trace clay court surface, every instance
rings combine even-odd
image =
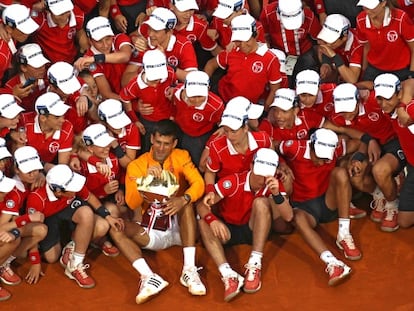
[[[153,270],[165,278],[171,284],[159,295],[142,305],[135,305],[139,277],[128,261],[121,255],[115,258],[106,257],[97,250],[90,250],[86,260],[92,267],[87,271],[95,278],[97,285],[92,289],[82,289],[64,275],[63,268],[58,264],[43,264],[45,275],[37,285],[28,285],[23,283],[15,287],[5,286],[14,295],[9,301],[0,303],[0,310],[40,310],[44,311],[57,310],[180,310],[290,310],[323,310],[340,311],[363,310],[414,311],[414,253],[413,249],[414,237],[413,229],[398,231],[394,233],[384,233],[379,230],[378,225],[366,218],[352,221],[351,228],[355,240],[363,252],[363,258],[356,262],[345,261],[353,268],[351,276],[347,281],[336,287],[329,287],[323,264],[296,232],[290,235],[272,235],[266,245],[263,263],[262,289],[254,294],[242,293],[229,303],[223,301],[223,284],[220,279],[218,271],[204,248],[199,244],[197,248],[197,264],[202,267],[201,276],[207,288],[207,296],[193,298],[179,282],[182,265],[182,251],[180,247],[174,247],[157,253],[145,252],[145,256]],[[250,246],[243,245],[226,250],[231,265],[241,273],[250,253]],[[337,222],[320,226],[319,231],[329,247],[339,259],[346,260],[335,245]],[[28,264],[15,265],[14,269],[23,277],[27,272]]]

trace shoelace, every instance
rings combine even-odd
[[[200,285],[202,284],[198,271],[204,268],[201,267],[193,267],[185,271],[186,276],[187,274],[188,279],[187,283],[194,283],[198,285]]]
[[[244,266],[247,270],[247,279],[250,281],[254,280],[256,274],[261,267],[256,265],[251,265],[247,264]]]
[[[343,268],[343,264],[342,264],[338,262],[336,263],[329,263],[325,270],[330,276],[335,272],[335,267],[342,268]]]
[[[10,264],[8,263],[0,267],[0,271],[1,275],[3,273],[8,273],[10,275],[14,275],[14,273],[12,269],[10,268]]]
[[[230,284],[232,280],[237,283],[238,281],[238,277],[235,275],[233,276],[226,277],[222,279],[224,283],[225,287],[225,291],[226,290],[230,287]]]
[[[382,212],[385,210],[385,204],[384,199],[373,199],[370,204],[370,208],[377,211]]]
[[[82,278],[84,279],[88,278],[88,276],[85,271],[85,270],[89,268],[91,266],[88,264],[82,264],[78,265],[77,269],[76,269],[79,273]]]
[[[353,239],[351,235],[346,235],[343,239],[344,242],[345,240],[345,244],[351,249],[355,249],[355,245]]]

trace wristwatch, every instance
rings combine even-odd
[[[183,196],[187,203],[188,205],[191,201],[191,196],[188,194],[184,194]]]

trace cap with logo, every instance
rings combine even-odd
[[[338,143],[338,137],[336,133],[331,130],[323,128],[319,128],[311,136],[311,141],[313,144],[315,153],[318,158],[323,159],[327,159],[332,160],[334,156],[334,153]]]
[[[253,35],[254,37],[257,31],[256,28],[256,20],[249,14],[243,14],[237,16],[233,18],[231,22],[231,26],[232,32],[231,41],[244,41],[242,42],[248,41]]]
[[[377,76],[374,80],[374,89],[376,98],[378,96],[382,97],[386,99],[390,99],[394,94],[400,91],[401,87],[401,83],[399,79],[396,75],[389,73],[385,73]]]
[[[102,16],[97,16],[99,17],[95,17],[88,21],[86,25],[86,32],[89,37],[96,41],[98,41],[107,36],[114,36],[114,34],[112,30],[110,22],[107,18]]]
[[[41,47],[36,43],[29,43],[21,46],[17,55],[20,64],[29,65],[35,68],[39,68],[46,64],[51,62],[46,58],[44,56]]]
[[[372,10],[373,9],[377,7],[383,0],[360,0],[359,2],[358,0],[357,6],[362,6]]]
[[[82,137],[83,140],[87,146],[91,146],[94,145],[100,147],[106,147],[110,145],[115,139],[114,137],[110,136],[105,126],[101,124],[92,124],[87,127],[83,132]]]
[[[190,10],[198,10],[199,8],[197,3],[196,0],[171,0],[171,3],[176,7],[178,11],[183,12]]]
[[[75,71],[73,66],[66,62],[60,61],[51,65],[47,73],[48,78],[50,83],[59,89],[67,95],[72,94],[80,89],[81,87],[80,83],[75,75]]]
[[[85,185],[86,179],[85,177],[79,174],[72,171],[68,165],[64,164],[58,164],[51,168],[47,173],[46,178],[46,182],[52,191],[56,191],[79,192],[83,187]]]
[[[38,152],[34,147],[30,146],[22,146],[15,150],[14,155],[14,159],[18,169],[23,173],[27,173],[31,172],[35,170],[42,170],[43,166],[39,156]]]
[[[347,34],[349,29],[351,26],[349,19],[344,16],[340,14],[331,14],[326,17],[323,25],[321,30],[317,36],[317,38],[322,40],[329,44],[333,43],[340,38]]]
[[[0,192],[4,193],[8,193],[15,187],[16,183],[17,182],[13,179],[9,178],[8,177],[4,175],[2,171],[0,171]]]
[[[10,157],[12,157],[12,156],[7,147],[5,139],[0,137],[0,160],[3,159]]]
[[[279,0],[278,7],[278,13],[282,24],[286,29],[291,30],[295,30],[300,28],[304,21],[304,13],[302,4],[302,0]]]
[[[23,33],[27,35],[31,34],[39,28],[39,25],[31,18],[30,11],[26,6],[19,4],[13,4],[6,7],[3,11],[2,15],[2,19],[4,24],[13,28],[16,28]]]
[[[123,109],[122,103],[118,100],[112,99],[107,99],[100,103],[98,107],[98,113],[99,119],[109,124],[112,128],[117,129],[121,129],[131,123],[130,118],[126,114]]]
[[[53,92],[46,92],[38,97],[35,103],[35,108],[36,112],[40,115],[51,115],[59,117],[64,115],[70,108],[70,106],[65,104],[61,99],[59,95]]]
[[[276,91],[274,99],[271,105],[270,104],[270,108],[275,107],[277,107],[285,111],[287,111],[295,107],[296,107],[296,94],[295,90],[287,88],[281,88]]]
[[[279,157],[277,153],[273,149],[267,148],[261,148],[254,154],[253,167],[253,174],[266,177],[269,176],[274,176],[276,172],[279,162]]]
[[[296,76],[296,92],[298,95],[301,94],[309,94],[315,96],[318,94],[319,90],[320,82],[320,78],[319,73],[313,70],[307,70],[309,69],[299,72]]]
[[[355,110],[358,100],[359,93],[356,86],[350,83],[343,83],[336,86],[333,92],[333,97],[335,113],[348,112],[352,112]]]
[[[158,7],[154,9],[154,10],[151,14],[149,18],[149,19],[144,22],[146,24],[156,31],[162,30],[164,29],[171,30],[175,27],[177,23],[177,19],[174,13],[170,10],[166,8],[162,7]]]
[[[8,119],[13,119],[17,117],[24,109],[20,106],[17,103],[14,96],[10,94],[0,94],[0,117],[2,117]]]
[[[234,107],[242,107],[247,113],[248,119],[256,119],[260,118],[264,110],[264,106],[262,105],[254,104],[249,100],[246,98],[242,96],[237,96],[233,98],[226,104],[226,110],[227,108],[231,109]]]
[[[184,84],[185,89],[187,97],[202,96],[206,97],[208,96],[209,86],[210,81],[209,77],[206,72],[196,70],[194,71],[190,71],[186,76]]]
[[[64,13],[72,11],[74,8],[74,6],[71,0],[46,0],[45,3],[46,6],[50,11],[53,15],[60,15]]]
[[[245,0],[219,0],[218,3],[217,8],[213,11],[213,16],[217,17],[221,19],[225,19],[229,17],[233,12],[237,12],[244,8],[245,4]]]
[[[155,49],[153,50],[149,50],[144,53],[142,61],[145,74],[145,78],[149,81],[162,80],[166,79],[168,76],[167,62],[165,54],[159,49]]]

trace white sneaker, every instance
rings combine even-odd
[[[170,284],[158,275],[154,273],[154,274],[141,278],[141,281],[138,295],[136,297],[136,303],[139,304],[143,303],[153,296],[157,294],[162,290]]]
[[[197,296],[206,295],[206,289],[200,278],[198,271],[199,270],[203,268],[192,267],[182,271],[182,274],[180,278],[180,282],[183,286],[187,287],[190,293]]]

